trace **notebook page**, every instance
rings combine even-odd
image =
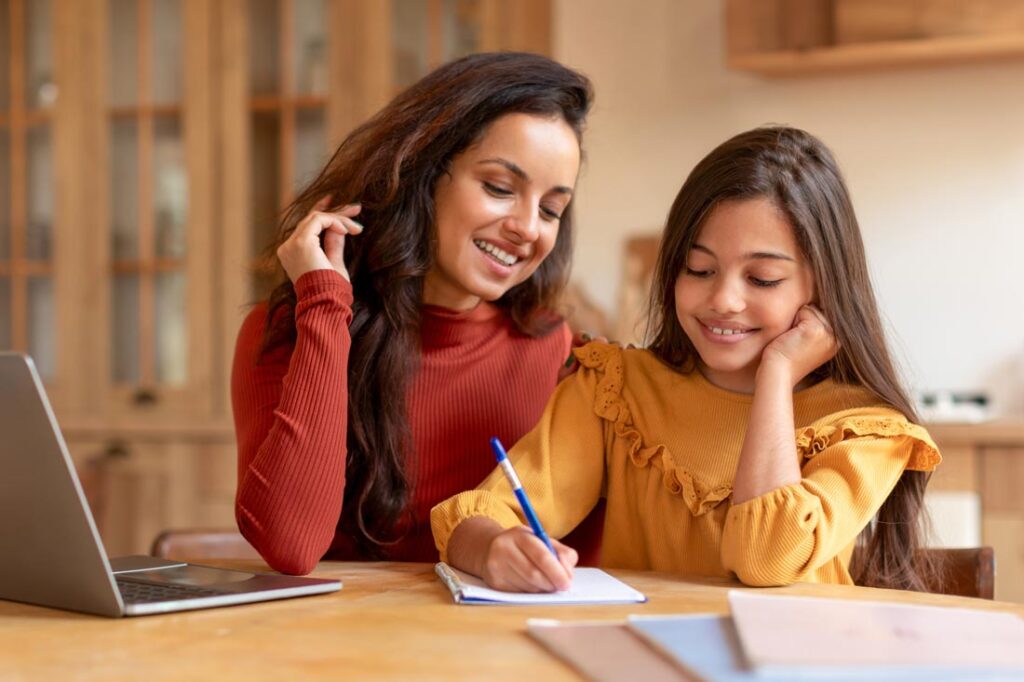
[[[574,570],[572,585],[568,591],[549,593],[524,593],[504,592],[490,588],[480,579],[453,568],[440,562],[437,566],[437,573],[449,588],[457,602],[479,604],[535,604],[640,603],[646,601],[646,597],[640,592],[598,568],[579,568]]]

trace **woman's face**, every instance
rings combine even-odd
[[[482,300],[492,301],[531,276],[555,245],[560,217],[570,202],[580,164],[580,147],[573,130],[562,118],[513,113],[497,118],[478,141],[453,159],[449,173],[441,176],[435,189],[436,237],[435,261],[424,281],[424,303],[457,310],[470,309]]]
[[[811,302],[814,295],[813,272],[800,251],[788,219],[769,199],[759,198],[721,203],[708,216],[687,256],[686,264],[675,284],[676,315],[682,328],[698,353],[702,372],[715,386],[751,394],[763,350],[773,340],[790,329],[800,308]]]

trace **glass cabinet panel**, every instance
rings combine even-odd
[[[152,0],[152,58],[153,70],[152,101],[156,104],[180,103],[182,90],[182,21],[180,0]]]
[[[138,152],[138,126],[134,118],[117,118],[112,123],[110,157],[111,165],[110,202],[112,213],[111,233],[112,257],[115,262],[137,258],[138,252],[139,179]]]
[[[326,123],[325,112],[321,107],[316,109],[300,110],[297,115],[296,126],[294,189],[298,192],[316,177],[328,159],[332,150],[328,150],[326,146]]]
[[[465,56],[479,50],[481,42],[482,8],[482,0],[443,0],[442,9],[442,33],[441,37],[442,47],[441,61],[445,62]]]
[[[25,255],[28,260],[50,260],[52,248],[52,231],[55,202],[53,179],[51,136],[48,128],[39,126],[30,130],[28,136],[27,172],[28,182],[28,211],[25,242]]]
[[[115,107],[131,105],[137,101],[139,51],[138,46],[138,0],[109,0],[109,33],[111,37],[110,54],[110,104]]]
[[[276,94],[279,86],[279,75],[278,66],[280,59],[279,37],[278,30],[280,13],[277,0],[249,0],[249,70],[250,92],[255,96]]]
[[[10,105],[10,82],[11,60],[10,29],[11,23],[10,0],[0,0],[0,112],[6,112]]]
[[[328,78],[326,21],[326,11],[325,0],[292,0],[293,4],[295,30],[293,43],[296,53],[293,62],[294,68],[293,81],[296,93],[302,95],[323,95],[327,93]]]
[[[184,6],[181,0],[108,0],[110,4],[110,186],[111,320],[111,379],[116,384],[145,389],[146,400],[157,399],[151,388],[184,386],[189,375],[186,350],[188,327],[184,308],[188,251],[186,233],[189,220],[189,180],[185,146],[183,80],[185,57]]]
[[[113,378],[115,382],[132,384],[139,382],[140,356],[139,330],[140,326],[138,316],[140,298],[139,293],[139,277],[133,274],[120,274],[115,276],[113,281],[111,365],[113,369]]]
[[[248,0],[248,16],[250,53],[248,68],[251,126],[250,150],[251,176],[250,236],[253,276],[250,284],[254,298],[265,297],[272,282],[261,258],[275,237],[281,212],[299,190],[315,177],[332,150],[327,147],[328,34],[328,0]]]
[[[0,273],[0,349],[10,349],[12,342],[11,298],[11,290],[9,278]]]
[[[153,190],[155,217],[155,250],[158,259],[182,259],[185,255],[185,231],[188,208],[188,183],[181,127],[177,117],[161,117],[155,123]]]
[[[185,383],[187,375],[187,335],[185,297],[185,278],[179,271],[157,274],[155,291],[156,325],[155,333],[156,343],[156,378],[159,383],[174,386],[179,386]]]
[[[55,369],[56,353],[55,315],[52,277],[33,277],[28,279],[28,352],[33,358],[42,377],[53,377]]]
[[[394,68],[393,81],[396,89],[403,89],[414,82],[428,71],[430,60],[428,40],[428,2],[424,0],[392,0],[392,37],[394,53]]]
[[[0,126],[0,266],[10,257],[11,221],[11,187],[10,144],[8,131]]]
[[[25,100],[30,108],[40,108],[52,105],[56,99],[56,87],[53,81],[53,67],[51,31],[51,0],[31,0],[25,3],[26,38]]]

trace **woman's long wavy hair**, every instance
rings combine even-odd
[[[407,476],[410,439],[405,396],[408,383],[418,364],[423,280],[434,261],[435,185],[449,171],[453,158],[480,139],[493,121],[506,114],[523,113],[563,119],[580,138],[593,95],[588,78],[547,58],[532,54],[508,52],[472,55],[441,66],[403,92],[340,144],[322,172],[285,210],[277,238],[265,252],[282,282],[270,294],[263,352],[295,341],[295,290],[276,260],[276,251],[319,200],[329,194],[334,207],[357,202],[363,207],[357,219],[366,227],[362,234],[346,239],[344,256],[354,293],[348,378],[348,421],[345,511],[339,523],[366,556],[383,556],[384,546],[401,538],[401,521],[413,483]],[[562,215],[554,248],[529,279],[512,288],[494,303],[504,309],[521,332],[536,337],[550,332],[560,320],[548,312],[566,284],[572,252],[573,224],[571,204]]]
[[[914,422],[917,413],[901,383],[888,348],[868,271],[858,222],[844,181],[833,155],[820,140],[801,130],[784,127],[762,127],[739,134],[714,149],[691,172],[672,205],[662,239],[650,297],[648,331],[651,349],[664,363],[686,372],[696,368],[697,352],[678,322],[675,310],[675,284],[704,221],[721,202],[768,198],[784,213],[794,231],[797,242],[813,271],[818,303],[839,341],[838,355],[815,372],[815,378],[862,386]],[[850,569],[857,584],[922,591],[935,583],[940,567],[914,556],[920,547],[927,517],[923,509],[923,496],[930,473],[905,471],[869,526],[862,533]]]

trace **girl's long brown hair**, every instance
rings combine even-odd
[[[688,372],[696,367],[697,353],[675,317],[675,283],[684,266],[690,248],[709,213],[721,202],[767,197],[788,217],[801,250],[812,267],[819,305],[833,329],[841,348],[833,359],[815,372],[816,377],[866,387],[882,402],[903,413],[910,421],[917,421],[916,411],[899,378],[889,351],[868,272],[860,230],[844,180],[830,151],[816,138],[804,131],[785,127],[763,127],[739,134],[717,147],[692,170],[673,203],[664,232],[651,291],[648,330],[651,350],[666,364]],[[930,473],[906,470],[862,535],[850,569],[854,580],[861,585],[921,590],[935,584],[939,567],[918,555],[926,516],[923,507],[924,492]]]
[[[478,140],[497,117],[514,112],[561,118],[580,136],[592,99],[591,83],[582,75],[540,55],[507,52],[471,55],[440,67],[402,93],[343,141],[321,173],[285,210],[277,239],[265,252],[282,281],[269,297],[264,351],[295,341],[295,292],[274,254],[318,200],[329,194],[335,207],[359,201],[364,233],[345,240],[345,259],[354,291],[349,364],[347,457],[345,507],[338,526],[349,533],[365,556],[382,556],[382,546],[401,538],[399,521],[407,505],[411,484],[406,475],[410,442],[405,393],[418,361],[423,279],[433,262],[434,190],[438,179],[449,170],[453,158]],[[554,249],[529,279],[508,291],[496,304],[506,310],[519,330],[534,337],[550,332],[560,320],[548,312],[566,283],[572,251],[572,205],[562,215]]]

